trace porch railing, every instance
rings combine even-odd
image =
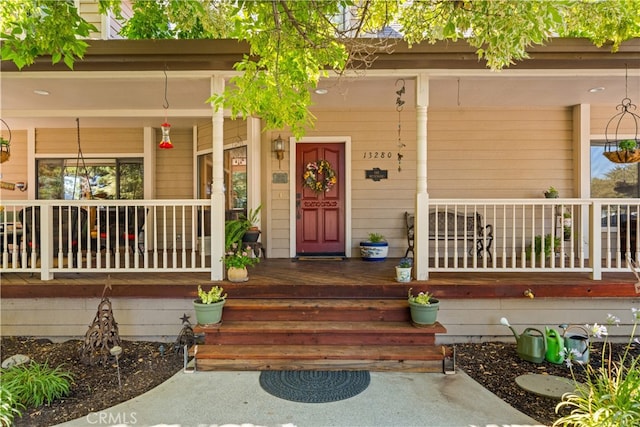
[[[420,217],[415,219],[416,247],[419,262],[425,253],[428,260],[428,271],[480,271],[511,272],[526,271],[589,272],[594,279],[600,279],[603,272],[628,271],[627,258],[640,259],[640,231],[637,226],[640,209],[640,199],[498,199],[492,200],[432,199],[420,209]],[[212,263],[220,261],[211,259],[211,245],[221,244],[223,236],[212,236],[210,232],[209,200],[137,201],[3,201],[3,210],[0,216],[0,265],[3,272],[33,272],[49,279],[55,272],[82,272],[210,271]]]
[[[498,272],[539,271],[591,272],[593,279],[600,279],[602,272],[628,271],[627,258],[638,259],[640,238],[637,222],[640,210],[640,199],[508,199],[488,200],[432,199],[423,208],[423,227],[417,221],[416,234],[425,232],[429,265],[429,271],[493,271]],[[450,221],[466,221],[474,224],[465,227],[445,222]],[[441,227],[435,232],[428,228]]]
[[[84,200],[79,201],[36,201],[25,203],[3,201],[3,210],[0,222],[2,233],[0,238],[2,271],[20,271],[40,273],[42,277],[49,277],[51,273],[76,272],[211,271],[211,241],[222,242],[222,236],[210,236],[209,200],[137,201],[112,201]]]

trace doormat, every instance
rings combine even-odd
[[[299,371],[262,371],[260,375],[260,386],[268,393],[276,397],[286,400],[305,403],[323,403],[343,400],[353,397],[365,390],[370,382],[370,375],[368,371],[316,371],[303,370]]]
[[[343,261],[347,258],[343,256],[300,256],[295,258],[296,261]]]

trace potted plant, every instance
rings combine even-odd
[[[240,218],[240,221],[244,221],[245,227],[246,229],[242,239],[243,242],[256,242],[258,239],[261,232],[257,224],[258,224],[259,214],[261,210],[261,204],[255,209],[250,209],[247,215]]]
[[[550,258],[552,251],[557,252],[561,244],[560,237],[555,236],[552,243],[552,239],[551,234],[546,234],[544,238],[544,251],[546,259]],[[533,246],[537,260],[542,252],[542,235],[537,235],[534,239],[534,248]],[[532,247],[527,247],[525,252],[528,259],[530,258],[532,251]]]
[[[237,245],[231,247],[222,258],[223,261],[227,270],[227,277],[230,282],[244,282],[248,280],[248,274],[247,267],[252,266],[259,262],[259,258],[252,256],[254,251],[248,246]]]
[[[385,260],[388,254],[388,243],[383,235],[379,233],[369,233],[367,241],[360,241],[360,250],[363,261],[380,261]]]
[[[570,212],[564,212],[563,215],[563,236],[565,241],[571,239],[572,218]]]
[[[437,313],[439,309],[439,300],[433,297],[433,295],[428,292],[421,292],[414,296],[412,293],[412,287],[408,291],[408,301],[410,309],[411,317],[413,323],[419,325],[431,325],[435,323],[437,319]]]
[[[547,198],[557,198],[559,197],[559,193],[557,189],[556,189],[552,186],[550,186],[549,189],[548,189],[543,192],[546,199]]]
[[[413,263],[413,259],[405,257],[401,258],[399,264],[395,267],[396,271],[396,280],[399,282],[410,282],[412,277],[411,276],[411,272]]]
[[[5,161],[9,160],[10,156],[10,141],[2,137],[0,137],[0,150],[1,148],[0,155],[0,163],[4,163]]]
[[[610,146],[608,141],[604,154],[610,161],[617,163],[634,163],[640,161],[640,150],[638,150],[638,141],[635,139],[625,139],[619,141],[615,146],[616,149],[614,151],[611,146],[611,151],[607,150]]]
[[[226,299],[227,295],[222,287],[218,286],[213,286],[207,293],[202,289],[201,285],[198,285],[198,298],[193,301],[197,322],[198,324],[203,325],[216,324],[221,322],[222,312]]]

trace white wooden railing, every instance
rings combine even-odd
[[[600,279],[603,272],[628,271],[627,256],[638,260],[640,256],[640,238],[637,222],[640,206],[640,199],[504,199],[488,200],[432,199],[421,208],[422,222],[416,222],[416,241],[419,235],[431,237],[415,244],[426,248],[430,271],[490,271],[503,272],[526,271],[549,271],[590,272],[594,279]],[[478,221],[473,227],[443,226],[442,220],[433,222],[435,213],[444,219],[444,212],[450,213],[446,218],[458,220]],[[442,232],[458,230],[458,234],[450,232],[444,237]],[[436,232],[429,229],[435,226],[442,228]]]
[[[563,272],[589,272],[594,279],[600,279],[603,272],[628,271],[626,258],[640,259],[640,231],[637,226],[637,219],[640,214],[640,199],[496,199],[492,200],[432,199],[419,209],[420,217],[415,220],[417,263],[426,258],[428,272],[479,271],[510,272],[544,271]],[[123,201],[3,201],[3,211],[0,217],[0,265],[3,272],[38,272],[44,281],[61,272],[111,272],[196,271],[209,272],[213,263],[211,245],[221,244],[223,236],[210,236],[209,200]]]
[[[214,242],[223,242],[222,236],[210,236],[209,200],[134,201],[113,201],[83,200],[79,201],[57,201],[3,202],[0,244],[2,249],[1,264],[3,272],[12,271],[38,272],[45,279],[58,272],[103,272],[210,271],[212,263],[210,245]]]

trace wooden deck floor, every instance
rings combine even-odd
[[[427,290],[437,296],[449,298],[524,298],[524,290],[531,289],[536,297],[610,297],[617,298],[640,297],[634,290],[635,279],[631,273],[608,273],[599,281],[590,280],[588,273],[431,273],[429,281],[396,282],[394,268],[398,259],[390,259],[380,262],[364,262],[359,259],[349,259],[341,261],[297,261],[286,259],[267,259],[249,270],[250,281],[238,285],[227,281],[221,282],[227,292],[235,297],[246,298],[259,296],[263,298],[277,298],[303,296],[317,298],[405,298],[408,288],[413,287],[415,291]],[[211,283],[209,273],[111,273],[75,273],[57,274],[52,281],[41,281],[38,276],[27,273],[1,273],[1,298],[86,297],[99,297],[108,280],[112,286],[111,296],[134,297],[181,297],[194,296],[198,284],[207,285]]]

